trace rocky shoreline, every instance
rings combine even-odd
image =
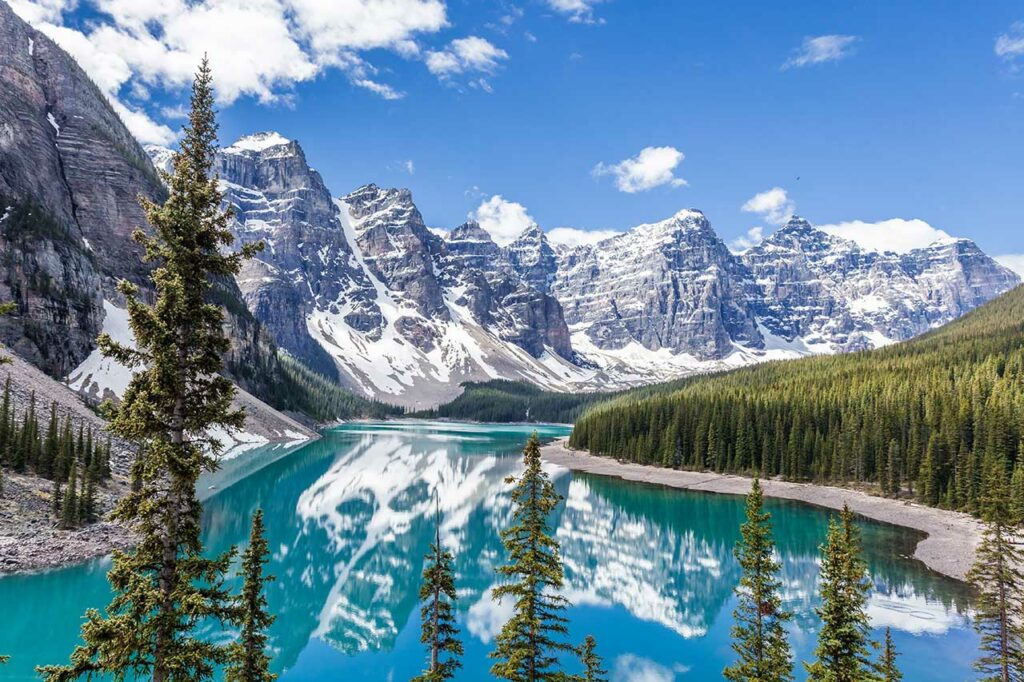
[[[873,520],[918,530],[928,535],[916,545],[914,556],[932,570],[963,582],[973,561],[983,528],[978,520],[966,514],[933,508],[914,503],[874,496],[860,491],[830,486],[772,480],[762,481],[764,494],[769,497],[792,500],[832,509],[841,509],[845,502],[857,514]],[[751,480],[747,477],[706,472],[682,471],[628,463],[567,448],[567,439],[562,438],[542,447],[542,456],[548,462],[577,471],[682,489],[725,494],[744,495],[749,491]]]
[[[52,510],[52,483],[46,479],[9,472],[5,472],[3,496],[0,500],[0,575],[36,571],[79,563],[110,554],[113,550],[129,548],[133,542],[131,533],[121,525],[107,521],[93,523],[78,529],[66,530],[57,529]],[[119,476],[99,486],[97,500],[103,514],[107,513],[124,493],[128,485]]]

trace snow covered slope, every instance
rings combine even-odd
[[[700,211],[688,208],[663,221],[643,225],[594,245],[554,248],[536,224],[502,248],[477,223],[469,222],[447,231],[428,229],[408,190],[366,185],[335,199],[296,142],[269,131],[245,137],[222,150],[218,169],[227,201],[236,212],[235,235],[241,241],[263,240],[268,248],[239,275],[238,284],[252,313],[271,331],[282,348],[362,394],[407,406],[428,407],[457,395],[464,380],[523,379],[554,390],[606,390],[736,367],[761,361],[870,348],[906,339],[953,319],[1019,283],[1019,278],[984,254],[970,240],[949,240],[905,254],[877,253],[823,232],[798,217],[745,253],[732,254]],[[102,370],[92,357],[83,365],[82,376]],[[157,162],[167,164],[167,153],[149,149]]]

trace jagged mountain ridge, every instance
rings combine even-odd
[[[221,151],[218,167],[226,202],[235,212],[234,234],[241,242],[261,240],[267,245],[262,255],[248,264],[238,280],[251,311],[272,331],[282,348],[364,394],[412,405],[428,405],[456,394],[462,381],[508,376],[560,387],[566,374],[577,372],[560,306],[554,298],[525,284],[480,227],[467,224],[461,228],[462,239],[442,239],[427,228],[408,191],[366,185],[341,198],[333,198],[317,173],[310,168],[299,145],[272,132],[244,137]],[[164,150],[150,149],[153,158],[167,158]]]
[[[643,225],[595,245],[554,249],[536,224],[504,248],[476,223],[468,222],[441,236],[428,229],[408,190],[365,185],[340,198],[332,198],[320,175],[310,169],[299,144],[276,133],[258,133],[224,148],[219,166],[226,198],[237,214],[236,235],[240,240],[263,239],[269,247],[238,279],[250,308],[286,349],[366,395],[424,407],[456,394],[460,381],[499,378],[525,379],[549,388],[582,390],[632,385],[779,358],[874,347],[912,337],[951,320],[1020,282],[968,240],[950,240],[905,254],[876,253],[820,231],[798,217],[742,255],[730,252],[701,211],[686,209],[664,221]],[[154,159],[167,158],[162,150],[149,150]]]

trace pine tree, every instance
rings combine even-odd
[[[551,536],[548,517],[560,500],[547,474],[542,470],[539,439],[534,433],[523,450],[525,470],[519,480],[509,476],[508,482],[515,484],[512,493],[514,509],[511,527],[503,530],[501,535],[510,563],[498,568],[498,573],[509,581],[494,589],[493,598],[499,601],[507,597],[514,599],[514,614],[496,637],[496,648],[490,655],[497,660],[490,672],[496,677],[514,682],[534,682],[561,681],[569,678],[559,668],[559,654],[573,651],[573,647],[565,643],[563,638],[567,633],[567,620],[563,613],[570,603],[557,592],[563,587],[564,574],[557,540]]]
[[[584,672],[581,678],[582,682],[608,682],[607,674],[607,670],[603,669],[603,658],[596,653],[596,639],[591,635],[587,635],[580,649],[580,660],[584,667]]]
[[[734,682],[785,682],[792,679],[791,651],[787,641],[784,625],[793,615],[783,609],[779,592],[781,585],[778,575],[781,567],[776,558],[769,513],[763,512],[763,495],[759,480],[755,478],[746,501],[746,521],[741,528],[741,537],[734,552],[743,572],[737,590],[738,604],[734,612],[735,624],[732,629],[733,642],[732,646],[739,659],[737,663],[722,671],[725,678]]]
[[[852,511],[845,504],[839,522],[831,518],[826,542],[822,549],[821,588],[822,606],[815,611],[822,621],[813,663],[805,664],[809,682],[863,682],[875,680],[874,667],[869,659],[869,623],[865,608],[870,585],[866,573],[866,565],[860,555],[859,534],[854,524]]]
[[[236,599],[236,619],[240,628],[239,640],[229,645],[228,657],[229,661],[225,671],[225,682],[272,682],[278,675],[269,672],[270,656],[266,653],[268,637],[266,633],[276,618],[267,612],[267,603],[263,587],[275,577],[264,574],[264,567],[268,560],[269,549],[264,530],[262,510],[257,510],[253,517],[249,544],[242,557],[242,572],[244,579],[242,590]]]
[[[63,500],[60,520],[60,524],[63,529],[69,529],[77,527],[79,518],[78,491],[77,490],[77,468],[72,460],[69,473],[66,492]]]
[[[1005,478],[1005,469],[1000,465],[990,465],[985,477],[989,494],[985,506],[984,518],[986,525],[973,566],[967,576],[977,593],[974,625],[980,636],[981,657],[975,662],[975,668],[989,680],[1007,682],[1024,679],[1024,626],[1019,618],[1024,609],[1024,575],[1019,568],[1024,560],[1019,529],[1009,499]]]
[[[236,389],[220,372],[229,343],[223,332],[224,315],[219,306],[206,302],[214,281],[237,274],[243,260],[259,248],[250,244],[237,253],[225,253],[232,242],[229,215],[220,209],[222,197],[212,169],[217,151],[211,73],[205,58],[193,83],[190,118],[173,163],[173,174],[164,175],[170,192],[163,205],[141,200],[153,233],[135,232],[147,262],[153,263],[154,304],[144,303],[135,284],[120,282],[137,348],[126,347],[104,334],[97,340],[102,353],[136,371],[109,424],[113,434],[140,446],[139,489],[123,497],[112,517],[133,527],[140,541],[132,551],[116,553],[108,577],[114,596],[104,613],[90,609],[81,630],[83,642],[72,654],[70,665],[40,668],[48,682],[60,682],[98,675],[123,676],[129,674],[156,682],[209,680],[216,665],[226,661],[225,647],[199,637],[196,628],[202,621],[229,618],[231,609],[223,578],[232,557],[203,558],[200,531],[201,509],[194,487],[201,472],[215,470],[219,442],[192,436],[215,428],[241,428],[245,415],[230,405]]]
[[[899,670],[896,661],[897,653],[892,641],[891,630],[888,626],[886,629],[884,643],[881,657],[878,668],[878,671],[881,682],[901,682],[903,678],[902,674]]]
[[[454,606],[456,595],[452,555],[440,543],[440,514],[439,510],[435,528],[435,539],[426,558],[428,563],[423,572],[423,581],[418,595],[423,603],[421,610],[422,633],[421,642],[429,647],[430,656],[428,668],[420,675],[414,678],[414,682],[441,682],[452,678],[461,665],[460,658],[463,654],[463,646],[458,636],[459,630],[455,623]],[[442,655],[449,656],[445,661],[441,659]]]

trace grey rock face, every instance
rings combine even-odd
[[[355,223],[358,244],[370,273],[394,292],[398,292],[422,314],[431,319],[448,320],[449,314],[436,273],[436,262],[445,256],[447,248],[443,240],[428,230],[407,189],[383,189],[371,184],[359,188],[341,199],[349,208]]]
[[[90,354],[104,319],[103,298],[118,303],[117,280],[124,279],[139,283],[147,295],[148,267],[140,261],[140,249],[131,238],[133,230],[147,225],[138,197],[160,200],[166,192],[146,153],[134,139],[107,100],[73,59],[53,42],[17,17],[6,3],[0,2],[0,167],[0,196],[4,197],[0,215],[11,205],[12,211],[0,227],[0,254],[5,265],[0,294],[17,302],[18,311],[0,322],[4,341],[52,375],[63,379]],[[228,330],[233,343],[226,359],[230,372],[243,384],[261,393],[275,378],[276,360],[272,343],[246,309],[234,282],[221,282],[215,295],[229,311]]]
[[[948,322],[1019,284],[1019,277],[990,258],[967,239],[946,240],[902,255],[864,250],[855,243],[817,230],[806,221],[796,216],[774,234],[741,255],[763,291],[762,323],[773,333],[789,341],[797,338],[838,351],[860,350],[907,339]]]
[[[533,225],[504,249],[507,260],[524,281],[538,291],[549,293],[558,269],[558,261],[554,250],[549,243],[542,230],[537,225]]]
[[[279,345],[328,376],[336,376],[335,364],[308,332],[306,318],[316,306],[338,305],[351,296],[363,302],[349,313],[349,322],[368,333],[381,325],[380,311],[369,302],[371,287],[363,272],[358,268],[338,218],[338,209],[318,173],[309,168],[300,145],[268,133],[250,136],[223,150],[218,159],[218,170],[227,203],[235,213],[234,235],[242,243],[263,241],[266,249],[257,259],[249,263],[238,278],[239,286],[251,311],[271,332]]]
[[[619,349],[634,341],[651,350],[666,348],[702,359],[722,358],[733,350],[733,343],[759,349],[763,343],[755,321],[758,291],[746,267],[724,245],[701,212],[688,209],[661,223],[644,225],[594,246],[583,246],[563,255],[552,292],[561,301],[569,327],[584,329],[598,348]]]

